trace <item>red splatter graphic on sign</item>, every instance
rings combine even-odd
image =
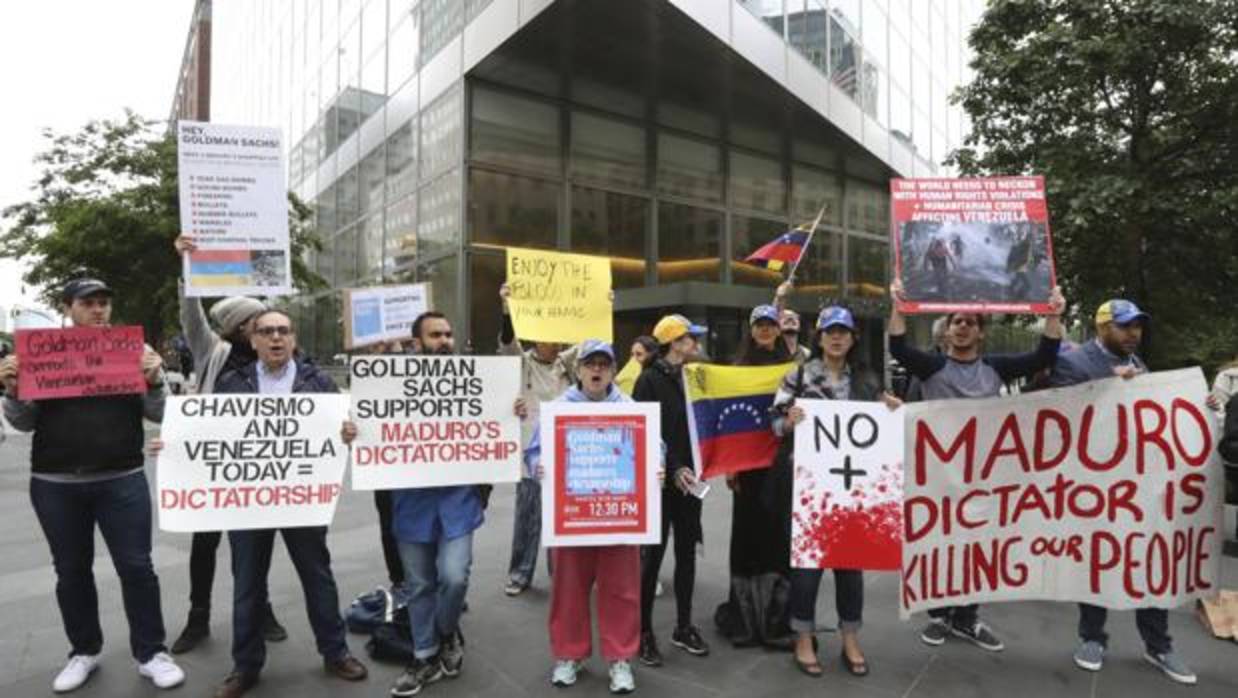
[[[799,498],[793,518],[792,563],[795,567],[882,570],[897,570],[901,568],[903,513],[901,498],[902,464],[882,465],[880,474],[871,482],[852,489],[850,502],[838,502],[830,491],[819,492],[814,474],[806,467],[796,467],[797,492]]]

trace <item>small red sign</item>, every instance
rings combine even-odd
[[[118,326],[114,327],[76,327],[60,329],[31,329],[16,331],[16,352],[19,359],[19,394],[22,400],[36,400],[144,393],[148,388],[141,369],[141,360],[144,350],[143,329],[139,326]]]

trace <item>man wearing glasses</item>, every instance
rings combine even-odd
[[[925,352],[907,344],[905,319],[898,309],[898,303],[904,299],[902,283],[896,279],[891,286],[892,306],[888,327],[890,354],[920,382],[923,400],[993,397],[999,395],[1002,386],[1022,378],[1026,379],[1054,365],[1063,333],[1060,317],[1066,303],[1058,288],[1054,287],[1049,300],[1053,312],[1046,319],[1043,335],[1035,351],[1021,354],[1002,355],[982,353],[985,323],[984,315],[958,312],[947,315],[943,353]],[[943,607],[928,611],[931,621],[921,634],[922,641],[933,646],[942,645],[950,635],[967,640],[985,650],[1001,651],[1005,645],[978,616],[978,603],[963,606]]]

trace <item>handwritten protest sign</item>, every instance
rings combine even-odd
[[[1008,398],[924,402],[907,406],[902,612],[966,603],[1037,599],[1084,602],[1111,608],[1172,607],[1218,589],[1222,474],[1215,452],[1214,423],[1204,403],[1207,385],[1197,368],[1149,374],[1125,381],[1117,378]]]
[[[610,263],[607,258],[508,247],[506,259],[506,280],[511,292],[509,301],[514,328],[518,338],[530,341],[576,343],[589,339],[603,339],[609,342],[613,337]]]
[[[661,494],[656,475],[661,463],[659,405],[644,403],[550,402],[541,407],[542,466],[547,478],[542,490],[542,545],[551,546],[654,544],[660,541]]]
[[[900,569],[903,520],[903,410],[891,411],[883,403],[827,400],[796,400],[796,404],[805,410],[805,418],[795,429],[791,562],[794,568],[814,568],[893,570]]]
[[[891,179],[892,230],[896,271],[903,284],[906,300],[898,304],[902,312],[1052,313],[1047,299],[1056,281],[1043,176],[957,179]]]
[[[329,525],[341,492],[348,448],[340,440],[340,429],[348,414],[348,396],[335,394],[245,395],[170,396],[166,406],[161,436],[164,446],[156,463],[160,529],[183,532]]]
[[[185,295],[191,296],[274,295],[291,293],[291,260],[287,213],[288,204],[284,171],[282,135],[279,129],[185,121],[178,121],[178,178],[181,231],[193,237],[198,249],[184,258]]]
[[[34,400],[145,393],[148,387],[141,371],[141,360],[144,350],[143,329],[139,326],[91,327],[84,326],[59,329],[26,329],[15,332],[16,352],[20,362],[18,391],[23,400]]]
[[[345,324],[345,347],[350,349],[388,340],[407,340],[411,335],[411,327],[416,317],[430,308],[429,283],[344,290]]]
[[[362,490],[409,488],[518,481],[521,473],[521,446],[520,421],[513,409],[520,392],[520,357],[501,357],[384,355],[351,357],[349,370],[354,419],[360,432],[353,446],[352,488]]]

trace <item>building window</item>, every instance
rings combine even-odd
[[[554,105],[505,93],[476,87],[473,91],[471,128],[471,158],[475,161],[557,175],[560,171],[560,151],[558,110]]]
[[[854,236],[848,238],[848,295],[874,298],[884,298],[887,292],[889,260],[889,245],[884,241]]]
[[[797,224],[813,221],[824,205],[825,210],[821,220],[822,225],[842,225],[843,210],[842,185],[841,178],[834,174],[796,163],[792,169],[792,213]]]
[[[475,243],[550,248],[556,247],[557,235],[557,216],[560,185],[545,180],[497,173],[476,169],[470,171],[469,198],[469,214],[470,240]]]
[[[393,94],[417,72],[419,52],[419,18],[416,6],[410,10],[393,7],[391,19],[392,28],[387,48],[388,62],[388,77],[389,93]]]
[[[589,181],[601,184],[640,189],[645,189],[647,160],[644,128],[627,122],[573,111],[571,125],[571,174],[574,180]]]
[[[740,0],[740,4],[774,31],[779,37],[783,37],[783,28],[784,20],[782,0]]]
[[[823,299],[836,298],[840,296],[842,269],[842,232],[821,226],[817,229],[806,248],[795,278],[795,294],[813,305],[819,305]]]
[[[421,65],[428,63],[435,55],[461,32],[463,26],[465,3],[460,0],[424,0],[421,4]]]
[[[761,246],[773,240],[790,228],[786,222],[766,219],[733,215],[731,219],[732,261],[732,278],[734,283],[775,288],[784,276],[783,272],[745,263],[743,260]]]
[[[835,17],[830,17],[830,81],[849,97],[856,100],[859,90],[859,46],[851,34],[847,32]]]
[[[720,243],[724,220],[724,213],[717,211],[663,202],[658,205],[658,236],[657,279],[659,283],[668,283],[693,280],[716,281],[720,280]]]
[[[336,284],[342,286],[351,284],[359,278],[358,269],[358,227],[354,225],[343,230],[334,240],[334,248],[336,259]]]
[[[758,156],[732,150],[730,154],[730,169],[729,173],[732,205],[737,208],[780,213],[786,212],[786,188],[781,163],[777,159]]]
[[[461,185],[459,171],[455,170],[440,177],[424,186],[418,194],[418,217],[419,224],[417,246],[420,256],[427,257],[458,249],[460,240],[461,197]]]
[[[386,154],[381,144],[362,159],[360,171],[360,205],[362,214],[380,211],[384,204],[385,164]]]
[[[394,200],[415,191],[417,183],[417,154],[418,144],[416,124],[417,120],[415,116],[412,120],[393,132],[386,141],[387,185],[390,199]]]
[[[470,308],[470,337],[473,350],[480,354],[492,354],[497,352],[502,318],[498,290],[506,280],[505,256],[501,250],[497,252],[489,250],[479,251],[470,252],[469,300]]]
[[[658,154],[657,185],[660,192],[665,194],[700,199],[711,202],[722,202],[722,160],[721,149],[718,145],[664,133],[658,135]]]
[[[452,255],[418,266],[417,282],[430,282],[430,298],[434,309],[445,314],[453,326],[458,332],[463,326],[457,298],[459,279],[456,256]],[[497,297],[497,286],[494,292]],[[496,297],[494,305],[498,305]],[[463,346],[456,347],[462,350]]]
[[[879,235],[889,235],[889,196],[887,190],[879,186],[855,180],[849,180],[847,194],[849,211],[848,224],[849,228]]]
[[[645,285],[645,248],[650,216],[650,204],[649,199],[582,187],[572,187],[571,234],[570,249],[575,252],[608,256],[612,261],[612,281],[615,288],[639,287]]]
[[[795,9],[788,9],[787,17],[788,27],[788,43],[823,73],[828,73],[828,53],[827,38],[828,14],[821,0],[806,0],[801,9],[797,2]]]
[[[420,135],[421,180],[425,181],[461,163],[462,146],[461,107],[460,91],[453,88],[430,104],[421,114]]]
[[[337,217],[341,226],[349,225],[356,220],[360,213],[360,201],[358,184],[359,180],[357,166],[348,169],[339,179],[336,184],[337,192]]]
[[[416,222],[417,218],[417,195],[413,194],[402,199],[387,207],[384,222],[384,276],[389,277],[400,271],[408,269],[414,264],[417,254]]]

